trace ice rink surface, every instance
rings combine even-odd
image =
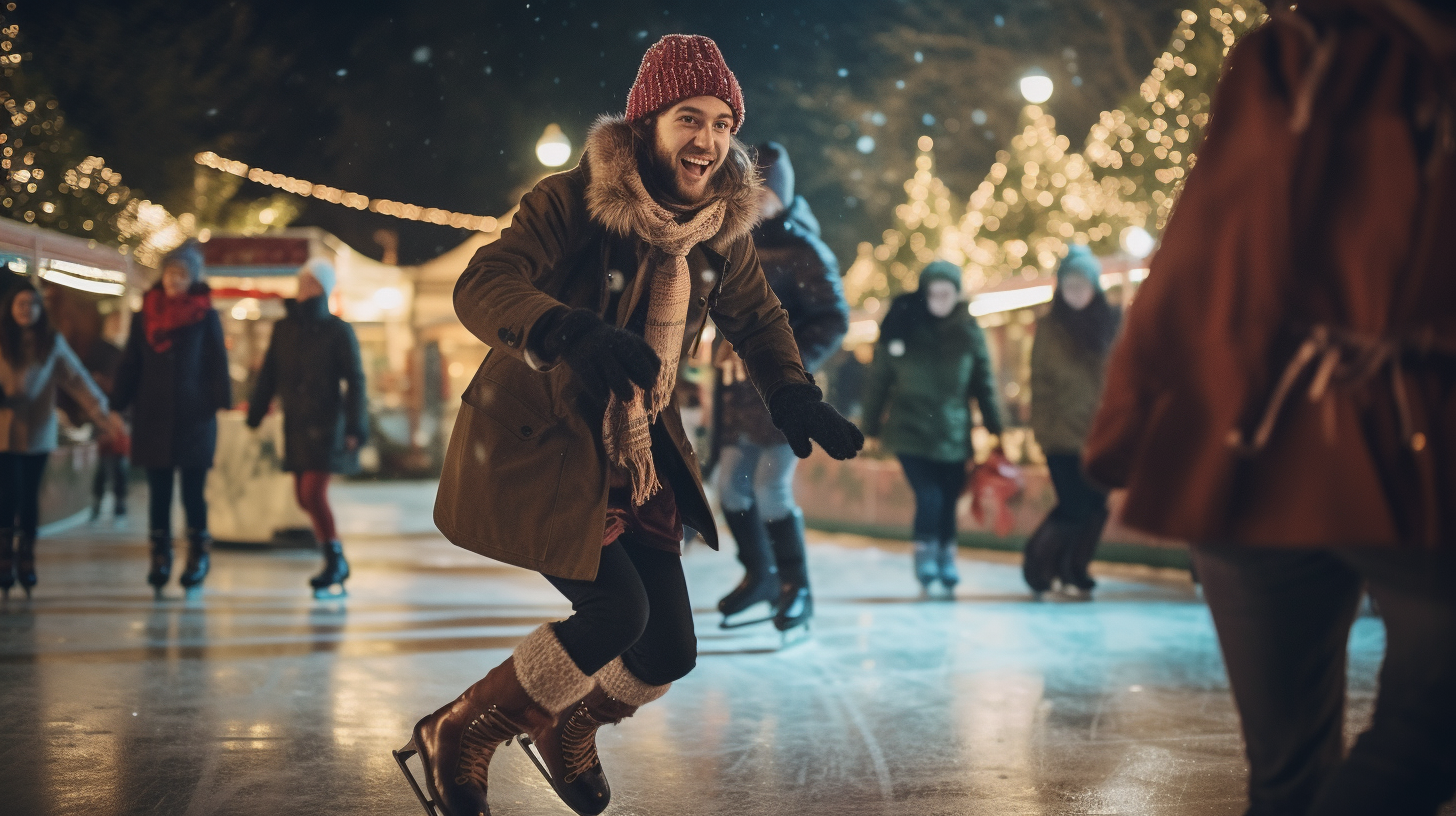
[[[904,544],[811,533],[810,560],[818,611],[810,640],[783,650],[770,625],[723,633],[713,606],[741,575],[734,557],[696,545],[685,559],[698,617],[699,667],[660,701],[600,735],[601,754],[615,793],[609,814],[716,816],[906,814],[1093,814],[1194,816],[1242,814],[1245,769],[1235,717],[1208,614],[1186,577],[1103,567],[1095,603],[1031,602],[1012,559],[965,550],[955,601],[921,599]],[[347,601],[315,602],[304,584],[319,562],[314,553],[220,550],[202,596],[185,600],[174,583],[161,603],[150,597],[139,500],[129,529],[80,525],[41,541],[37,597],[13,595],[0,620],[0,815],[422,814],[389,752],[403,745],[415,720],[452,698],[501,660],[530,629],[570,611],[543,578],[455,548],[434,533],[429,514],[434,487],[424,482],[335,486],[335,507],[354,569]],[[569,814],[517,747],[507,746],[492,764],[490,801],[496,816]],[[1368,718],[1384,633],[1378,619],[1361,618],[1352,637],[1350,725],[1355,730]]]

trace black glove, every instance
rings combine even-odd
[[[640,335],[608,325],[589,309],[573,309],[557,316],[540,336],[538,352],[547,360],[562,360],[575,373],[587,394],[600,403],[605,403],[611,393],[624,402],[633,397],[633,384],[649,391],[656,382],[661,366],[660,358]]]
[[[816,441],[833,459],[842,460],[853,458],[864,445],[864,436],[858,427],[838,413],[833,407],[822,401],[822,391],[816,386],[808,384],[794,384],[781,387],[773,396],[769,407],[773,423],[785,436],[795,456],[806,459],[812,451],[811,440]]]

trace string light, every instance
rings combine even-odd
[[[492,216],[481,216],[423,207],[385,199],[372,199],[364,195],[249,166],[242,162],[225,158],[210,151],[196,154],[195,160],[197,164],[240,177],[303,197],[310,197],[362,211],[366,210],[398,218],[482,232],[495,232],[499,226],[499,219]]]

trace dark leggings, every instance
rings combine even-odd
[[[554,625],[555,633],[581,672],[591,676],[619,655],[633,676],[649,685],[664,685],[685,676],[695,667],[697,648],[691,607],[680,555],[641,544],[630,531],[602,549],[598,574],[593,581],[578,581],[545,576],[572,604],[574,615]]]
[[[175,468],[146,468],[149,490],[149,529],[153,532],[171,533],[171,510]],[[208,510],[205,498],[205,487],[208,468],[181,468],[181,495],[187,529],[197,531],[206,531],[208,527]]]
[[[1107,508],[1107,495],[1088,482],[1081,469],[1081,458],[1079,454],[1046,454],[1049,473],[1057,498],[1057,504],[1049,516],[1056,521],[1072,525],[1080,525],[1098,517],[1105,516]]]
[[[27,454],[5,452],[0,454],[0,528],[13,528],[25,534],[35,535],[39,524],[39,496],[42,479],[49,457],[48,453]]]
[[[913,540],[918,541],[944,542],[956,539],[956,505],[966,479],[966,461],[944,462],[902,453],[899,458],[915,497],[915,513],[913,525]]]
[[[93,483],[93,495],[98,506],[110,486],[113,490],[118,508],[124,506],[128,491],[129,470],[127,457],[119,454],[100,454],[98,466]]]
[[[294,473],[296,498],[299,505],[310,517],[315,535],[321,543],[335,540],[337,536],[333,515],[328,501],[327,492],[330,475],[329,471],[304,471]]]
[[[1431,816],[1456,792],[1456,587],[1456,555],[1394,550],[1284,550],[1229,546],[1192,548],[1219,640],[1243,731],[1250,768],[1248,816],[1354,816],[1358,815]],[[1344,735],[1348,647],[1363,584],[1379,607],[1387,642],[1371,724],[1346,754]]]

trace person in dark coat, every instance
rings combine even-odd
[[[1101,264],[1086,245],[1072,245],[1058,268],[1058,282],[1050,312],[1038,320],[1031,357],[1031,424],[1038,443],[1044,452],[1058,503],[1028,540],[1024,553],[1023,572],[1028,584],[1037,595],[1052,588],[1053,579],[1059,579],[1061,592],[1073,598],[1088,599],[1096,583],[1087,572],[1108,517],[1106,492],[1089,482],[1082,472],[1081,453],[1102,393],[1106,360],[1121,323],[1121,310],[1109,303],[1100,283]]]
[[[1192,554],[1223,653],[1248,759],[1248,814],[1434,816],[1456,793],[1456,286],[1449,245],[1456,228],[1456,19],[1449,2],[1301,0],[1240,40],[1224,63],[1207,134],[1111,357],[1102,405],[1093,423],[1084,459],[1089,476],[1106,486],[1127,488],[1121,519],[1133,529],[1192,542]],[[1347,652],[1363,589],[1380,605],[1385,649],[1369,727],[1351,743],[1346,736]]]
[[[916,508],[913,526],[915,575],[925,589],[938,579],[949,591],[960,581],[954,560],[956,544],[956,504],[966,482],[966,466],[972,458],[970,400],[975,399],[986,430],[999,437],[1003,427],[985,335],[965,301],[960,300],[961,268],[942,259],[928,264],[921,272],[917,290],[895,298],[881,326],[864,399],[863,431],[868,438],[882,437],[883,447],[897,454],[915,496]]]
[[[749,380],[732,346],[720,338],[715,356],[718,363],[714,440],[720,451],[717,458],[719,495],[725,518],[738,546],[738,556],[746,571],[741,583],[718,603],[726,619],[766,600],[773,605],[774,625],[782,631],[806,623],[813,614],[806,562],[803,516],[793,499],[793,479],[798,459],[774,423],[760,395]],[[751,233],[768,283],[786,310],[805,370],[812,374],[837,350],[848,328],[849,308],[843,294],[837,259],[819,236],[819,225],[805,200],[794,194],[794,172],[785,148],[771,141],[758,147],[756,164],[764,183],[759,195],[762,221]]]
[[[313,259],[300,270],[298,297],[286,302],[287,316],[276,323],[249,405],[247,425],[257,429],[276,394],[281,399],[285,436],[284,469],[294,474],[296,496],[300,506],[309,514],[324,557],[324,568],[309,581],[316,591],[343,584],[350,573],[326,495],[331,473],[350,475],[358,472],[358,450],[368,437],[368,416],[364,374],[357,339],[351,325],[330,313],[327,304],[336,281],[333,267],[321,259]]]
[[[203,259],[200,245],[190,241],[164,258],[161,279],[144,297],[142,310],[134,317],[116,377],[114,403],[118,410],[133,411],[132,459],[148,472],[151,564],[147,580],[159,593],[171,576],[173,553],[171,510],[175,475],[180,472],[181,495],[187,526],[188,558],[179,582],[187,590],[200,585],[210,569],[210,541],[205,494],[206,476],[213,464],[217,437],[216,412],[231,406],[230,374],[219,313],[212,307],[209,287],[202,281]]]

